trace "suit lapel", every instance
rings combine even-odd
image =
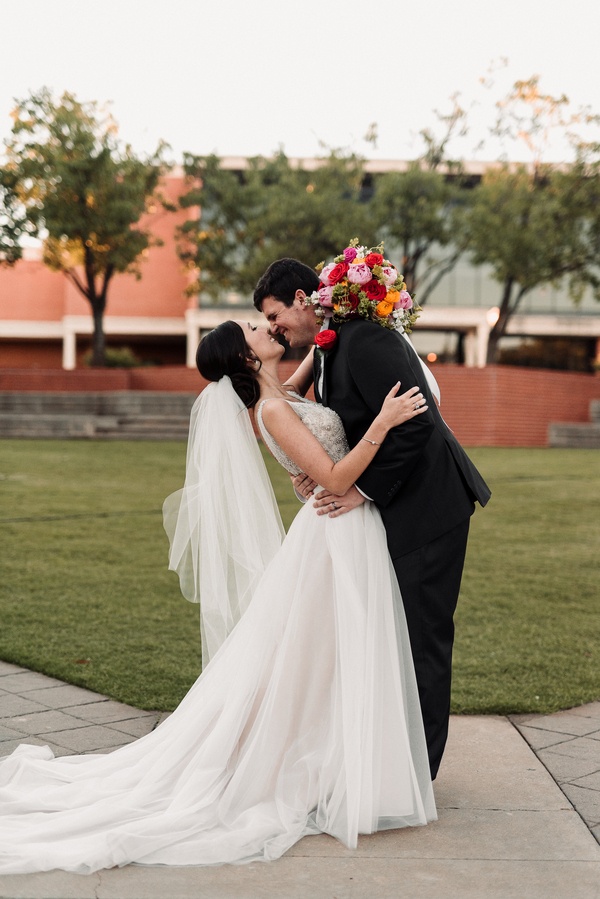
[[[322,405],[327,405],[327,364],[329,352],[325,352],[321,354],[321,379],[320,383],[321,401]]]
[[[316,401],[322,404],[323,400],[321,390],[322,386],[323,370],[323,352],[317,347],[315,350],[313,358],[313,382]]]

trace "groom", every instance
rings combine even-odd
[[[380,408],[391,386],[400,379],[402,391],[418,385],[430,409],[391,431],[373,461],[344,498],[327,496],[315,502],[330,510],[348,511],[368,497],[380,509],[390,552],[402,594],[414,660],[432,777],[436,777],[447,737],[450,708],[452,646],[454,634],[453,616],[459,593],[470,520],[476,501],[485,506],[491,494],[487,485],[441,417],[416,352],[402,336],[375,323],[359,318],[337,325],[337,338],[333,346],[315,359],[314,387],[317,400],[335,410],[341,418],[351,447],[358,443]],[[285,258],[271,264],[259,281],[254,293],[254,306],[265,315],[274,334],[282,334],[291,347],[311,346],[321,327],[313,305],[306,300],[321,284],[314,270],[295,259]]]

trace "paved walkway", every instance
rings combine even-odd
[[[447,752],[435,787],[439,821],[427,827],[388,832],[361,838],[357,850],[351,852],[327,836],[306,837],[277,862],[208,868],[169,868],[133,866],[82,876],[60,872],[0,877],[0,899],[186,899],[191,896],[206,899],[307,899],[508,899],[600,899],[600,702],[548,716],[453,716]],[[22,741],[50,744],[57,754],[109,751],[146,733],[160,723],[161,714],[140,711],[107,698],[0,661],[0,756]]]

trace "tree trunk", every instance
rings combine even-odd
[[[92,354],[91,366],[96,367],[106,367],[106,347],[103,323],[108,286],[114,272],[114,267],[110,264],[104,271],[99,292],[97,287],[93,256],[86,247],[85,252],[85,268],[87,287],[87,297],[92,307],[93,327]]]
[[[509,278],[504,284],[503,294],[498,318],[491,330],[489,335],[486,364],[497,364],[499,353],[499,345],[501,338],[505,335],[508,323],[528,289],[519,286],[513,279]],[[512,295],[514,286],[518,289],[514,300]]]
[[[104,307],[99,308],[97,303],[92,307],[93,327],[92,350],[92,356],[91,363],[92,367],[106,367],[105,340],[103,325]]]
[[[489,336],[487,351],[486,362],[487,365],[492,365],[497,363],[499,352],[499,342],[503,335],[497,327],[496,324],[492,329]]]

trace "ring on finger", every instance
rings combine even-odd
[[[337,511],[338,507],[337,502],[333,501],[332,500],[331,505],[335,511],[336,509]]]

